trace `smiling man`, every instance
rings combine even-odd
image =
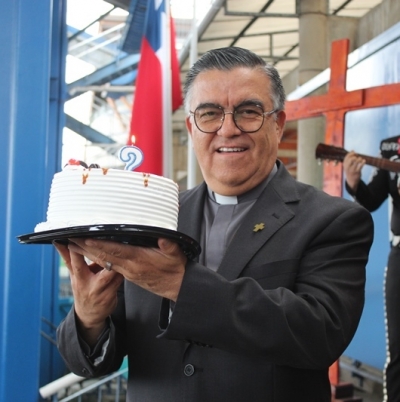
[[[187,119],[187,126],[193,140],[194,147],[205,181],[212,190],[224,195],[240,195],[253,188],[266,178],[275,164],[278,147],[283,131],[285,120],[283,97],[282,92],[275,103],[270,94],[271,81],[261,67],[255,70],[244,67],[238,67],[229,72],[215,69],[202,72],[196,79],[196,92],[186,99],[186,106],[193,106],[193,110]],[[282,88],[278,87],[279,91],[283,92]]]
[[[181,194],[178,230],[199,241],[203,251],[195,261],[188,261],[178,245],[161,238],[157,248],[146,248],[90,239],[75,239],[68,246],[56,245],[70,270],[75,302],[73,308],[58,330],[59,349],[70,369],[79,375],[98,376],[117,370],[126,354],[129,361],[128,401],[175,402],[244,402],[331,402],[328,368],[345,350],[356,331],[364,304],[365,269],[373,235],[372,219],[366,209],[350,201],[330,196],[310,186],[295,181],[276,157],[285,122],[285,94],[277,71],[252,52],[239,48],[223,48],[207,52],[190,69],[185,87],[186,122],[204,179],[202,184]],[[107,269],[95,273],[91,271],[84,256]]]

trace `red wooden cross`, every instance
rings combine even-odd
[[[336,146],[343,147],[344,141],[344,120],[346,112],[361,109],[393,105],[400,103],[400,83],[384,85],[375,87],[360,89],[352,91],[346,91],[346,78],[349,43],[348,38],[332,42],[330,70],[330,79],[328,92],[323,95],[312,96],[292,101],[287,101],[286,106],[287,120],[290,121],[320,116],[323,115],[326,119],[326,124],[325,143]],[[324,165],[323,188],[327,193],[338,196],[342,196],[342,185],[343,171],[341,166],[337,166],[333,164]]]

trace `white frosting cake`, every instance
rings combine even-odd
[[[178,210],[178,185],[170,179],[156,175],[124,170],[96,168],[84,168],[76,166],[69,166],[64,171],[55,174],[52,182],[47,213],[47,221],[38,224],[35,228],[35,232],[78,226],[113,224],[143,225],[173,230],[177,230]]]

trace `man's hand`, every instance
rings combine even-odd
[[[62,258],[63,258],[69,271],[72,289],[74,297],[74,305],[75,313],[78,319],[79,327],[79,333],[90,346],[94,345],[105,327],[107,317],[113,312],[117,304],[117,291],[120,285],[123,281],[123,276],[114,271],[107,271],[97,264],[87,264],[82,253],[74,252],[71,244],[67,246],[56,243],[54,245]]]
[[[112,271],[121,275],[126,279],[153,293],[176,302],[179,292],[185,270],[185,266],[187,259],[178,244],[165,239],[159,239],[158,244],[159,248],[152,248],[133,246],[114,242],[90,239],[69,239],[72,242],[69,246],[70,251],[85,256],[99,265],[105,267],[110,264]]]
[[[363,158],[359,156],[353,151],[347,153],[343,161],[343,166],[347,182],[351,189],[355,192],[361,179],[361,171],[366,162]]]

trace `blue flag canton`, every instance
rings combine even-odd
[[[149,3],[146,24],[146,30],[145,34],[148,41],[154,51],[157,52],[160,48],[162,44],[162,19],[163,13],[165,17],[165,0],[150,0],[150,5]]]

